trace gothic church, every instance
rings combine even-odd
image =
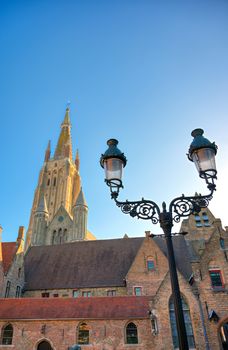
[[[97,240],[87,229],[88,207],[83,193],[79,171],[80,162],[78,151],[74,160],[72,154],[70,111],[67,107],[55,151],[52,157],[49,142],[35,192],[26,238],[24,243],[24,227],[20,225],[16,242],[0,242],[0,349],[31,350],[89,350],[165,350],[178,349],[178,343],[165,240],[160,237],[154,237],[148,231],[136,238],[131,238],[125,235],[122,239]],[[173,241],[189,346],[190,349],[209,350],[228,349],[228,227],[223,228],[220,219],[215,218],[208,208],[200,213],[183,221],[180,232],[187,232],[187,236],[179,235],[173,237]]]

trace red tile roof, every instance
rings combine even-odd
[[[3,265],[3,269],[4,273],[7,273],[10,267],[17,249],[16,244],[16,242],[3,242],[2,245],[2,249]]]
[[[47,320],[54,319],[79,319],[83,320],[90,319],[129,319],[148,318],[149,302],[149,297],[121,296],[123,297],[90,297],[68,298],[30,298],[0,299],[0,320],[16,320],[43,319]]]

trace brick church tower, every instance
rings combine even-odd
[[[35,191],[33,203],[30,218],[29,227],[27,232],[25,249],[27,250],[29,246],[40,245],[46,245],[59,244],[74,241],[96,239],[91,233],[87,231],[87,217],[88,209],[81,186],[81,181],[79,171],[79,156],[77,151],[75,160],[73,160],[72,151],[70,112],[69,107],[67,107],[64,119],[61,125],[61,130],[53,158],[51,155],[51,147],[49,142],[45,154],[44,163],[39,175],[38,185]]]

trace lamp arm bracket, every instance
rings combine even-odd
[[[190,196],[186,197],[183,195],[172,200],[169,207],[169,212],[172,213],[173,221],[177,223],[179,223],[181,218],[183,217],[187,217],[192,214],[197,213],[199,213],[202,208],[204,208],[208,207],[209,203],[212,198],[212,197],[214,190],[212,189],[210,193],[208,195],[200,196],[202,195]]]
[[[121,211],[125,214],[130,214],[130,216],[145,220],[151,220],[153,224],[155,224],[159,223],[160,210],[157,204],[154,202],[150,200],[145,200],[143,197],[141,201],[130,201],[126,200],[125,202],[121,202],[117,200],[115,196],[113,197],[117,206],[121,208]]]

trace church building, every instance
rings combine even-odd
[[[79,152],[73,159],[72,149],[70,111],[67,107],[65,114],[55,152],[51,154],[50,141],[45,152],[44,162],[40,172],[31,210],[29,225],[26,234],[23,226],[19,226],[17,242],[2,242],[1,235],[5,233],[0,230],[0,350],[80,350],[170,350],[179,348],[170,279],[165,238],[153,236],[151,232],[139,233],[139,237],[130,238],[126,234],[123,238],[113,239],[97,240],[87,227],[88,208],[81,184]],[[179,233],[188,232],[185,236],[181,234],[173,236],[173,242],[189,348],[200,350],[220,350],[228,349],[228,227],[223,228],[220,219],[215,218],[209,209],[205,208],[198,214],[183,220]]]

